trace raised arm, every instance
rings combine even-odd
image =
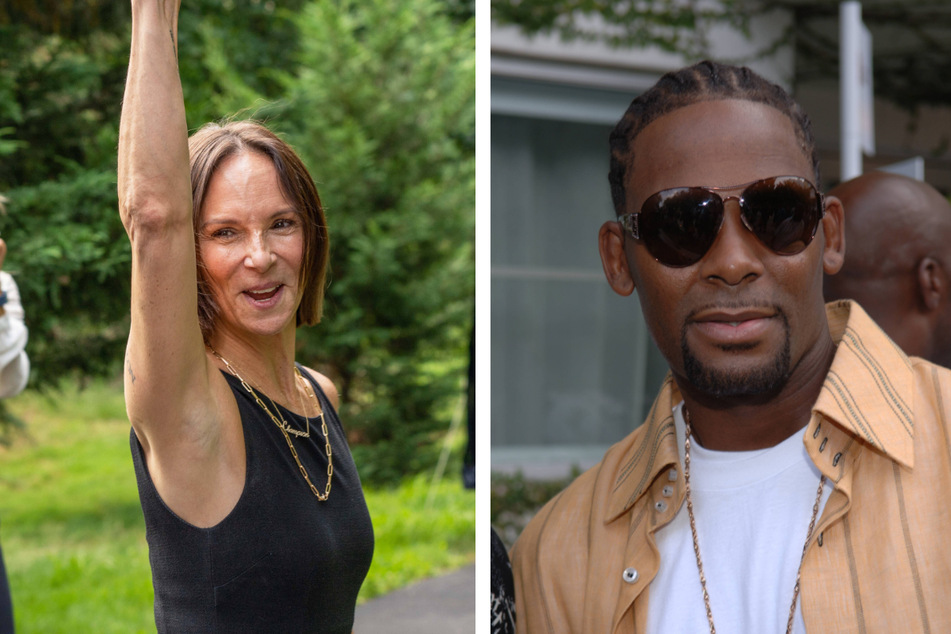
[[[120,123],[118,174],[118,190],[121,218],[134,245],[139,229],[147,231],[173,225],[190,223],[191,199],[186,126],[183,96],[178,72],[177,51],[177,21],[180,2],[176,0],[132,0],[132,39],[129,68]]]
[[[132,0],[132,39],[129,70],[120,124],[118,179],[120,214],[132,245],[131,328],[126,356],[125,390],[128,415],[146,454],[158,490],[166,496],[168,476],[184,463],[198,470],[207,467],[208,455],[195,455],[195,441],[216,447],[217,415],[209,386],[209,371],[197,315],[196,266],[185,111],[177,60],[177,23],[180,0]]]

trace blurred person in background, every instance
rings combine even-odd
[[[918,356],[946,367],[951,366],[951,223],[951,203],[930,184],[904,176],[875,170],[840,184],[828,192],[841,200],[844,206],[847,251],[844,266],[838,274],[824,278],[825,300],[852,299],[858,302],[899,347],[910,356]]]
[[[13,278],[8,272],[0,270],[0,398],[7,398],[22,392],[29,377],[30,364],[25,349],[28,337],[28,332],[24,322],[24,314],[17,286]],[[0,550],[0,634],[12,633],[14,629],[12,601],[3,559],[2,550]],[[0,269],[2,269],[7,252],[6,242],[0,238]],[[7,200],[0,195],[0,213],[4,213]]]
[[[491,533],[491,549],[490,578],[491,585],[490,598],[490,622],[492,634],[516,634],[516,624],[514,583],[511,563],[504,544],[493,527]]]

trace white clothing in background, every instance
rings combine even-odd
[[[24,322],[24,313],[18,288],[10,273],[0,271],[0,290],[7,293],[7,302],[4,306],[6,315],[0,316],[0,398],[7,398],[17,394],[23,390],[29,377],[30,365],[25,349],[28,338],[28,332]]]

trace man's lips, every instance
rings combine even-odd
[[[688,324],[695,327],[701,336],[719,344],[728,344],[749,343],[763,336],[771,326],[776,315],[775,311],[752,309],[740,311],[720,310],[705,311],[693,316]]]

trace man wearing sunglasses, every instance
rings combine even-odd
[[[783,90],[744,68],[705,62],[669,74],[633,102],[611,135],[611,187],[617,218],[602,225],[598,243],[608,283],[621,296],[637,293],[647,326],[671,369],[646,422],[607,452],[603,460],[541,509],[513,548],[518,632],[712,632],[926,632],[951,631],[951,559],[945,547],[951,515],[947,499],[951,486],[951,371],[903,355],[856,303],[823,304],[823,275],[837,273],[844,258],[844,211],[839,199],[819,193],[818,163],[808,117]]]
[[[951,367],[951,225],[951,203],[930,184],[904,176],[874,170],[839,185],[829,192],[839,198],[848,211],[845,222],[848,251],[842,271],[824,280],[824,290],[827,301],[850,298],[856,300],[908,356],[919,356],[946,367]]]

